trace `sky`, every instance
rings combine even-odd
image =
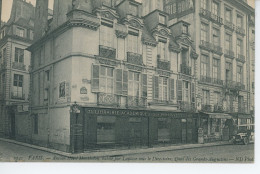
[[[2,6],[3,10],[2,8],[2,19],[3,21],[7,21],[9,19],[12,5],[13,0],[2,0],[2,4],[3,2]],[[255,0],[247,0],[249,5],[251,5],[253,8],[255,5]],[[25,1],[30,2],[35,6],[36,0],[27,0]],[[50,0],[50,3],[48,4],[53,4],[53,1],[55,0]],[[51,7],[51,5],[48,7],[52,9],[54,7]],[[143,0],[135,0],[140,2]]]

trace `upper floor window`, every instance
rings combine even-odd
[[[160,24],[164,24],[165,26],[166,22],[166,16],[162,15],[159,15],[159,22]]]
[[[227,8],[225,10],[225,20],[229,22],[233,21],[232,20],[232,10]]]
[[[201,0],[201,8],[206,9],[208,8],[208,0]]]
[[[213,58],[213,78],[216,79],[220,79],[220,60],[215,58]]]
[[[208,77],[209,75],[209,57],[206,55],[201,55],[201,75],[205,77]]]
[[[225,38],[225,48],[228,50],[232,50],[232,35],[226,33]]]
[[[158,55],[159,55],[161,60],[167,60],[166,53],[166,43],[164,42],[160,42],[159,40],[158,47]]]
[[[129,71],[128,80],[128,95],[130,96],[134,96],[138,97],[140,92],[140,74],[136,72],[133,72]]]
[[[236,23],[237,26],[242,28],[243,24],[243,19],[241,15],[237,15],[237,23],[236,21],[237,25]]]
[[[187,25],[183,25],[182,28],[182,33],[187,34],[188,34],[188,26]]]
[[[113,37],[114,31],[113,33],[113,28],[105,25],[101,25],[100,30],[100,41],[101,45],[103,45],[109,47],[113,47],[113,39],[114,41]]]
[[[212,13],[219,16],[219,4],[218,3],[213,1],[212,6]]]
[[[201,25],[201,40],[204,41],[208,41],[208,37],[209,33],[208,25],[203,23]]]
[[[16,30],[16,35],[22,37],[24,37],[25,33],[25,30],[22,28],[17,27]]]
[[[220,105],[221,103],[221,97],[219,92],[214,92],[214,105]]]
[[[237,56],[238,54],[243,55],[243,49],[242,44],[243,44],[241,39],[237,39]]]
[[[202,104],[205,105],[209,105],[210,103],[210,92],[207,90],[202,90]]]
[[[164,77],[159,77],[159,100],[163,101],[167,101],[168,99],[168,78]]]
[[[128,50],[129,52],[138,53],[138,35],[133,35],[129,33],[128,36]]]
[[[221,45],[220,44],[220,33],[219,29],[213,28],[213,44],[217,46]]]
[[[225,66],[226,70],[226,81],[231,81],[232,79],[232,63],[228,62],[226,62],[226,68]]]
[[[129,7],[129,14],[134,15],[132,16],[137,16],[138,14],[138,6],[133,4],[130,4]]]
[[[22,63],[24,63],[24,50],[19,48],[15,48],[15,62]]]
[[[241,66],[237,66],[237,82],[242,83],[242,78],[243,80],[242,76],[243,78],[243,67]]]
[[[114,84],[113,78],[114,74],[113,76],[113,68],[102,66],[100,68],[100,92],[109,93],[107,94],[112,94],[113,92],[113,82]]]
[[[13,96],[18,97],[22,97],[23,93],[23,75],[14,74],[13,85]]]

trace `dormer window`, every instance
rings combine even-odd
[[[183,25],[182,28],[182,33],[184,34],[188,34],[188,26],[187,25]]]
[[[17,27],[16,30],[16,35],[22,37],[24,37],[25,30],[23,28]]]
[[[159,23],[165,25],[166,23],[166,16],[162,15],[159,15]]]
[[[129,14],[135,16],[139,15],[138,14],[138,6],[133,4],[129,4]]]

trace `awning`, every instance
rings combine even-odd
[[[232,119],[232,116],[228,114],[222,113],[208,113],[202,112],[207,115],[208,115],[209,118],[224,119]]]

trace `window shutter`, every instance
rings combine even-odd
[[[146,99],[147,95],[147,74],[142,74],[142,97],[145,97]]]
[[[123,71],[123,95],[126,96],[128,95],[128,71]]]
[[[174,83],[174,79],[170,79],[170,86],[169,84],[170,88],[170,100],[173,101],[175,97],[175,90]]]
[[[157,99],[158,101],[159,95],[159,77],[158,76],[154,76],[153,84],[154,83],[153,85],[154,87],[153,93],[154,91],[154,99]]]
[[[191,83],[191,100],[192,98],[191,102],[194,103],[195,103],[195,83]]]
[[[99,92],[99,70],[100,72],[99,68],[100,69],[99,65],[92,65],[92,77],[91,86],[92,92]]]
[[[182,80],[178,80],[177,83],[177,99],[178,101],[182,101],[182,91],[183,85]]]
[[[122,69],[116,69],[116,94],[121,95],[122,95],[122,90],[123,80],[123,76]]]

